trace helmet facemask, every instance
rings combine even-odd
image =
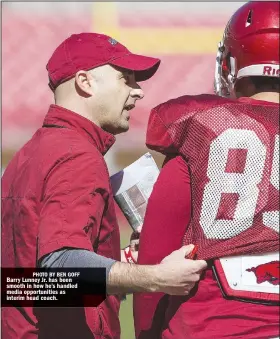
[[[218,45],[218,50],[216,58],[215,76],[214,83],[214,90],[217,95],[225,97],[235,97],[234,87],[236,80],[236,65],[235,58],[231,56],[225,48],[224,43],[224,38]]]

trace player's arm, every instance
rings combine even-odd
[[[188,167],[183,157],[177,156],[166,162],[162,169],[149,200],[143,227],[141,231],[138,261],[139,264],[154,264],[158,263],[168,254],[181,247],[183,237],[190,220],[191,214],[191,196],[190,179]],[[155,294],[146,294],[143,293],[134,295],[134,315],[136,334],[137,338],[156,338],[163,322],[162,318],[164,314],[166,303],[164,299],[164,295],[159,293]]]

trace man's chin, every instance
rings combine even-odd
[[[127,132],[129,129],[129,123],[125,124],[124,124],[118,127],[119,128],[115,131],[114,135],[115,133],[115,135]]]

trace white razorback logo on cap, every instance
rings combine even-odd
[[[108,42],[109,40],[110,44],[115,45],[118,43],[115,39],[111,38],[109,38]]]

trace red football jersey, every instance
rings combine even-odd
[[[136,339],[262,339],[275,338],[279,336],[279,307],[225,299],[213,274],[210,266],[202,276],[198,284],[187,297],[162,295],[162,293],[134,293],[134,316],[136,335]],[[161,171],[148,202],[143,228],[141,233],[139,250],[138,263],[143,265],[160,263],[162,259],[181,246],[182,240],[191,216],[191,196],[189,168],[184,160],[179,155],[167,160]]]
[[[279,105],[277,104],[247,99],[232,100],[212,95],[200,95],[198,96],[183,96],[160,105],[153,109],[150,116],[147,137],[147,144],[149,148],[167,154],[177,153],[183,156],[188,163],[191,174],[192,196],[193,206],[191,221],[184,238],[184,244],[199,244],[198,259],[211,259],[235,255],[272,252],[278,251],[279,245]]]

